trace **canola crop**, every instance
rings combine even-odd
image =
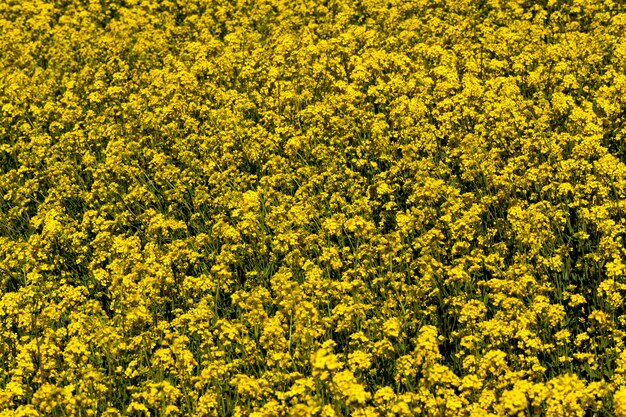
[[[613,0],[0,0],[0,416],[268,416],[626,416],[626,165],[626,3]]]

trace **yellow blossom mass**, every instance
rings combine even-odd
[[[123,416],[372,416],[626,416],[626,2],[611,0],[0,0],[0,417]]]

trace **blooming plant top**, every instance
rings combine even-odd
[[[317,0],[0,0],[0,416],[540,416],[626,415],[626,249],[626,5],[618,0]]]

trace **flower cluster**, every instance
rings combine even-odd
[[[519,416],[626,415],[626,20],[624,3],[616,0],[325,0],[0,0],[0,417],[73,416]]]

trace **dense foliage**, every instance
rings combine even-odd
[[[626,415],[626,252],[623,239],[626,232],[626,3],[613,0],[0,0],[0,416],[250,416],[536,416]]]

